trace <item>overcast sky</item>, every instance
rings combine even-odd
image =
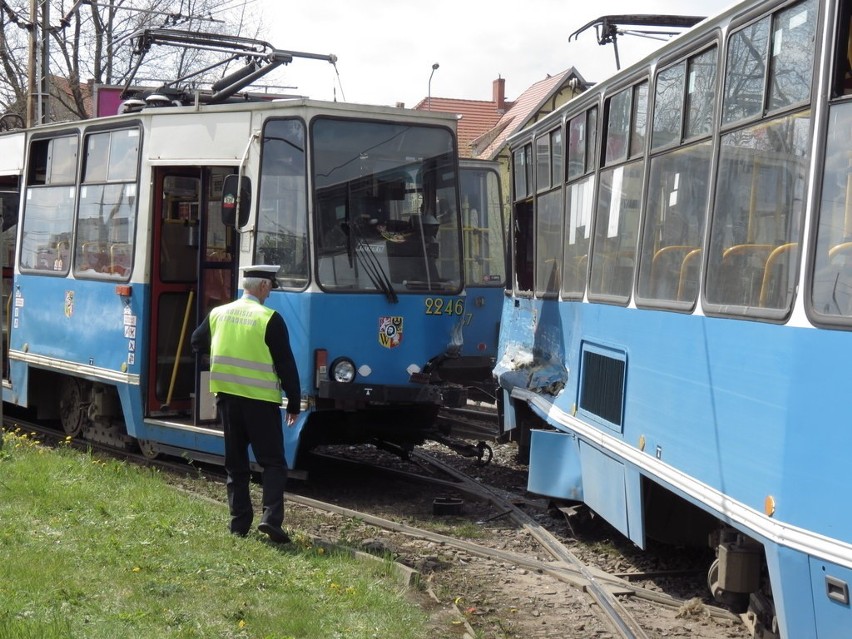
[[[598,45],[593,27],[569,42],[569,35],[602,15],[637,13],[713,16],[735,3],[731,0],[589,0],[256,0],[264,15],[265,39],[278,49],[337,55],[339,79],[330,63],[297,58],[273,79],[291,88],[279,90],[319,99],[389,105],[402,102],[410,108],[430,93],[432,97],[492,100],[492,80],[504,77],[506,98],[512,100],[536,82],[573,66],[589,82],[599,81],[616,70],[613,45]],[[663,43],[658,40],[626,35],[617,38],[622,69]],[[432,64],[440,65],[433,74]]]

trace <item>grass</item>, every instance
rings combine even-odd
[[[0,637],[11,639],[217,638],[297,639],[420,638],[428,621],[423,612],[406,598],[406,592],[391,579],[388,564],[366,565],[341,554],[326,553],[305,543],[281,547],[268,543],[261,534],[239,539],[227,533],[227,508],[207,500],[195,499],[171,487],[156,471],[61,448],[48,449],[21,432],[7,433],[0,454]]]

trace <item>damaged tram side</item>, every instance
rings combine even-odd
[[[838,0],[748,1],[705,21],[644,60],[599,84],[510,140],[513,162],[511,291],[503,310],[497,374],[504,404],[504,428],[515,431],[529,460],[529,488],[532,492],[585,503],[641,548],[650,540],[711,545],[717,558],[708,568],[708,584],[716,597],[745,612],[756,637],[832,639],[845,636],[852,625],[852,511],[837,504],[838,478],[852,449],[847,384],[852,374],[852,180],[849,173],[852,132],[852,7]]]

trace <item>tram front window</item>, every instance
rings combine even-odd
[[[457,291],[461,282],[461,264],[456,170],[452,136],[446,129],[394,123],[317,119],[312,128],[318,282],[327,291],[380,291],[391,297],[398,293],[417,291]]]

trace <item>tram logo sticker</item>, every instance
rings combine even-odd
[[[393,348],[400,345],[403,337],[403,316],[381,316],[379,320],[378,340],[381,345],[386,348]]]
[[[74,291],[69,290],[65,292],[64,309],[64,313],[67,318],[71,318],[73,314],[74,308]]]

